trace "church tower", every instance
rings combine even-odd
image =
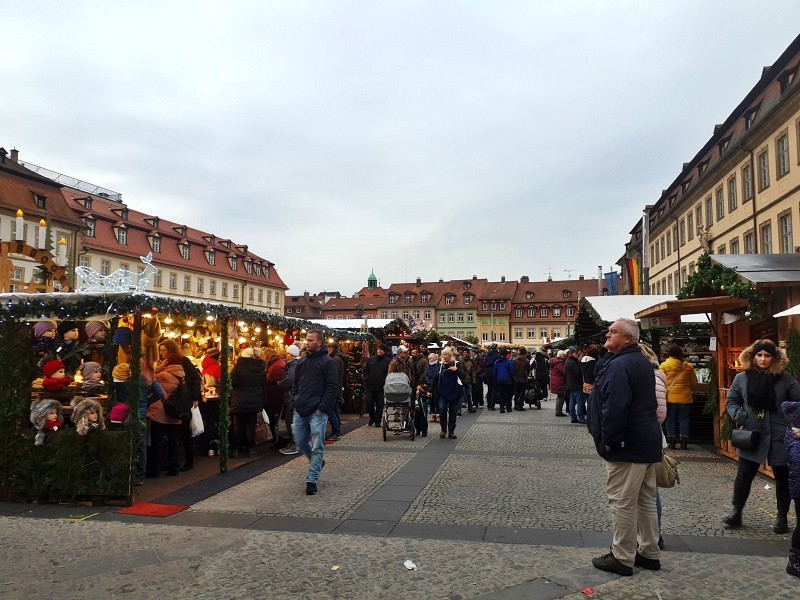
[[[368,277],[367,284],[368,290],[373,291],[377,289],[378,285],[378,280],[374,273],[374,269],[373,269],[370,276]]]

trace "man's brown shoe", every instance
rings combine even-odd
[[[610,552],[599,557],[592,559],[592,563],[595,568],[623,576],[633,576],[633,568],[625,565],[618,561],[614,556],[612,552]]]

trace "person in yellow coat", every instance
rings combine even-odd
[[[667,440],[670,448],[675,449],[679,441],[682,449],[688,449],[689,417],[689,410],[693,400],[692,393],[698,384],[697,376],[692,365],[684,360],[682,347],[672,344],[665,349],[668,357],[660,366],[660,370],[667,376],[667,409],[666,424]],[[679,439],[676,434],[676,423],[679,428]]]

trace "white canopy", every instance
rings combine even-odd
[[[796,315],[800,315],[800,304],[799,304],[773,315],[774,318],[792,316]]]
[[[673,295],[618,295],[616,296],[589,296],[584,298],[595,310],[603,321],[612,322],[621,318],[636,319],[635,314],[645,309],[664,302],[678,299]],[[709,322],[705,314],[681,315],[681,322],[686,323]]]
[[[365,324],[365,319],[310,319],[309,321],[316,324],[323,325],[332,329],[359,329]],[[395,319],[367,319],[367,328],[382,328],[393,322]]]

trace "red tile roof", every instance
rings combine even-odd
[[[211,234],[183,225],[159,218],[157,231],[161,239],[160,252],[154,254],[154,264],[199,271],[212,275],[240,280],[281,289],[288,289],[275,269],[273,263],[248,251],[246,246],[235,245],[229,240],[217,238]],[[90,212],[95,220],[95,237],[82,237],[82,245],[86,248],[127,256],[136,259],[140,256],[146,256],[152,249],[148,235],[154,232],[153,216],[129,209],[126,219],[121,220],[121,212],[126,206],[102,197],[91,195],[68,188],[63,188],[62,193],[68,207],[78,216]],[[123,222],[127,229],[127,244],[119,244],[113,228]],[[182,258],[179,246],[184,241],[190,243],[189,260]],[[210,265],[203,252],[211,247],[215,250],[215,265]],[[228,256],[237,258],[237,270],[233,271]],[[248,275],[244,262],[252,260],[253,268]],[[92,200],[91,209],[87,209],[82,202],[88,197]],[[260,265],[262,275],[255,275],[255,265]],[[263,276],[268,265],[269,277]]]
[[[516,292],[513,299],[513,304],[531,304],[561,302],[578,302],[579,298],[598,295],[598,280],[596,279],[549,281],[542,281],[526,283],[518,283]],[[525,294],[530,291],[534,293],[533,298],[528,299]],[[564,299],[564,292],[570,292],[569,298]]]
[[[26,217],[58,221],[82,228],[84,224],[67,205],[61,193],[61,186],[48,179],[42,177],[18,164],[7,160],[5,164],[0,165],[0,206],[14,212],[18,209],[22,210]],[[45,209],[38,208],[35,201],[34,194],[46,197]]]

